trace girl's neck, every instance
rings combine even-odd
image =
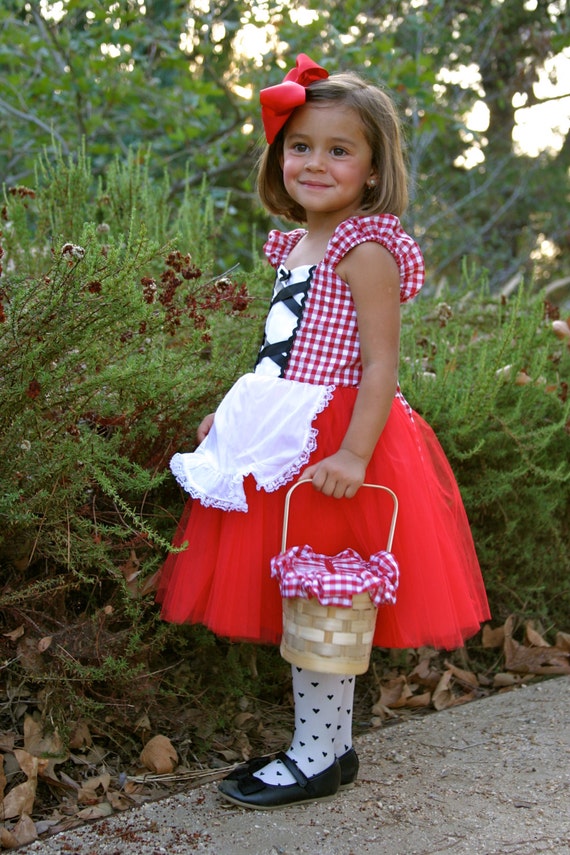
[[[308,231],[296,244],[289,255],[286,260],[286,265],[290,268],[310,265],[311,266],[320,263],[324,258],[331,235],[330,233],[324,233],[320,235],[314,235],[312,232]]]
[[[300,266],[318,264],[324,257],[330,240],[340,222],[334,218],[326,218],[321,215],[314,217],[309,214],[306,233],[296,245],[288,257],[287,262],[288,266]]]
[[[308,234],[316,238],[323,238],[326,236],[328,240],[334,233],[340,223],[347,219],[348,215],[339,216],[338,212],[333,212],[330,214],[319,212],[313,212],[307,211],[307,230]]]

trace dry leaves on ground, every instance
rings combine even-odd
[[[127,809],[166,793],[156,788],[158,783],[176,768],[177,776],[185,776],[188,784],[202,779],[204,774],[182,768],[175,748],[166,736],[156,735],[147,742],[140,755],[140,765],[132,771],[133,775],[114,774],[106,768],[104,753],[94,746],[87,725],[79,723],[70,740],[70,748],[65,748],[57,733],[45,734],[41,724],[30,715],[26,715],[24,725],[24,748],[14,747],[19,739],[17,734],[0,734],[0,809],[3,822],[0,826],[0,849],[11,849],[30,843],[43,835],[56,833]],[[42,808],[36,803],[37,791],[40,784],[50,792],[55,805],[47,813],[43,797],[45,817],[37,820],[37,814]],[[79,770],[75,778],[56,767],[72,763]]]
[[[228,768],[257,753],[272,754],[286,744],[292,729],[291,710],[279,705],[263,712],[247,698],[239,701],[231,726],[223,736],[208,730],[213,751],[208,762],[189,769],[180,759],[179,753],[166,734],[150,735],[150,721],[143,728],[145,738],[138,762],[126,772],[113,768],[104,748],[96,744],[86,722],[70,723],[71,733],[65,745],[57,732],[49,732],[35,714],[25,713],[23,734],[9,731],[0,735],[0,848],[9,849],[27,844],[38,838],[116,813],[170,793],[177,788],[195,786],[222,776]],[[374,662],[366,679],[372,682],[374,694],[371,720],[369,692],[366,712],[359,712],[376,728],[409,715],[452,707],[498,691],[510,690],[537,676],[570,674],[570,634],[559,632],[552,646],[530,622],[525,624],[523,641],[514,639],[515,619],[511,617],[499,628],[484,626],[481,646],[498,652],[497,666],[485,674],[471,671],[467,659],[459,666],[436,650],[425,648],[410,652],[409,667],[380,671]],[[205,724],[196,711],[198,728]]]
[[[520,643],[513,637],[515,618],[511,615],[503,626],[492,629],[489,624],[483,628],[482,646],[487,649],[497,649],[502,651],[503,660],[501,670],[496,670],[491,675],[475,673],[465,668],[458,667],[447,659],[440,666],[438,652],[428,648],[417,650],[417,663],[409,673],[396,675],[388,678],[376,678],[379,685],[379,696],[372,710],[378,724],[394,718],[403,710],[433,709],[441,710],[479,698],[493,692],[514,688],[535,677],[570,674],[570,633],[557,632],[555,644],[551,646],[529,621],[524,625],[524,642]]]

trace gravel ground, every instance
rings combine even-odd
[[[397,855],[532,855],[570,855],[570,677],[560,677],[365,734],[355,744],[362,763],[358,785],[339,794],[333,801],[267,812],[246,810],[221,802],[214,782],[27,846],[23,851],[72,855],[179,855],[202,851],[216,855],[362,855],[366,853]]]

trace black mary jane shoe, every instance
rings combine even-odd
[[[346,753],[337,758],[340,766],[341,775],[340,786],[341,789],[354,786],[359,770],[359,760],[354,748],[350,748]],[[241,780],[249,775],[253,775],[274,759],[273,755],[251,758],[250,760],[234,769],[226,776],[224,780],[229,781],[237,781]]]
[[[341,774],[340,789],[348,788],[353,786],[357,777],[359,769],[359,760],[354,748],[351,748],[338,758]]]
[[[236,781],[241,780],[249,775],[252,775],[274,760],[274,755],[268,755],[266,756],[254,757],[233,769],[229,774],[225,776],[224,780],[228,781],[232,780]]]
[[[335,796],[340,786],[340,766],[337,760],[329,767],[315,776],[307,777],[292,759],[287,756],[283,751],[275,756],[285,765],[295,780],[294,784],[283,786],[266,784],[249,773],[237,780],[226,778],[219,783],[218,789],[222,797],[228,801],[241,807],[260,810],[273,810],[291,805],[329,799]]]

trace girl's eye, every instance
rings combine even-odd
[[[306,152],[308,147],[305,143],[294,143],[292,147],[293,151],[297,152],[302,153]]]
[[[333,155],[336,157],[341,157],[345,155],[346,154],[346,150],[340,147],[334,147],[332,151]]]

